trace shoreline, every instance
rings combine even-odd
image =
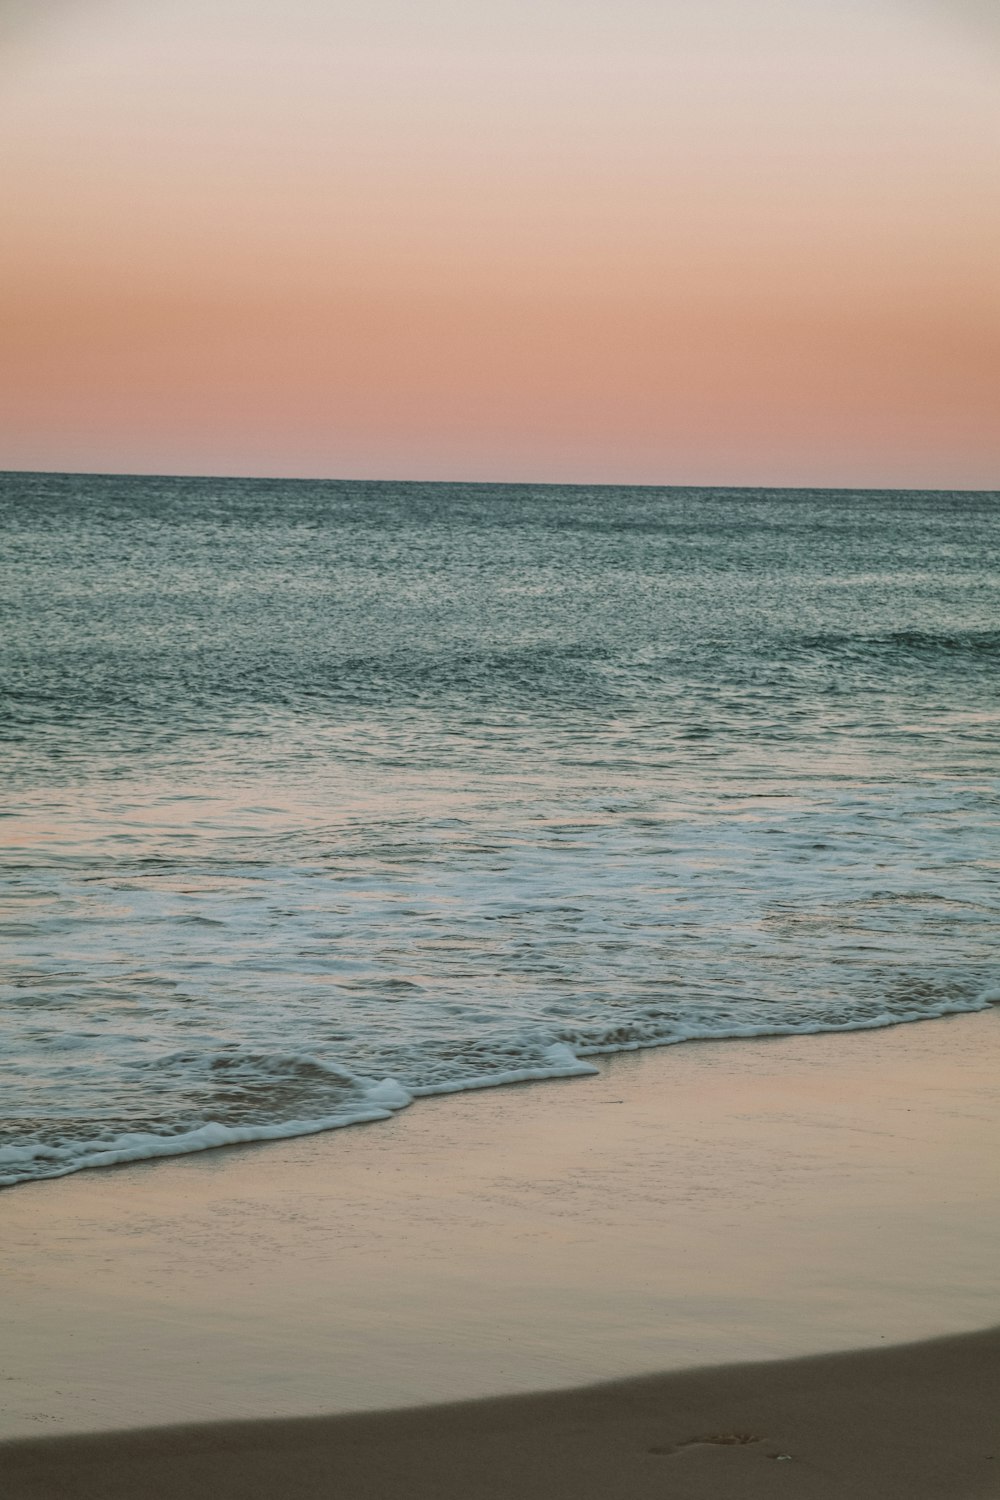
[[[367,1131],[344,1131],[84,1172],[3,1193],[6,1379],[0,1389],[0,1439],[391,1409],[592,1385],[596,1381],[901,1343],[994,1326],[1000,1310],[1000,1217],[994,1164],[1000,1157],[1000,1010],[875,1031],[687,1045],[612,1055],[596,1076],[430,1098]]]
[[[351,1500],[548,1500],[553,1493],[591,1500],[626,1494],[633,1500],[713,1500],[737,1492],[742,1500],[783,1495],[808,1500],[976,1500],[1000,1494],[1000,1327],[985,1332],[881,1349],[672,1373],[580,1389],[414,1409],[307,1419],[231,1423],[14,1442],[0,1445],[0,1473],[8,1500],[201,1500],[318,1500],[333,1493]]]
[[[495,1075],[475,1076],[437,1085],[405,1086],[393,1078],[372,1079],[354,1114],[244,1126],[226,1126],[214,1121],[175,1136],[145,1136],[140,1147],[134,1136],[122,1138],[40,1176],[15,1176],[7,1169],[16,1163],[0,1163],[0,1193],[36,1182],[54,1181],[81,1172],[142,1163],[247,1145],[260,1145],[382,1122],[422,1100],[528,1084],[558,1082],[593,1076],[601,1071],[593,1060],[605,1061],[626,1054],[698,1043],[763,1041],[875,1031],[986,1012],[1000,997],[989,989],[973,1003],[947,1006],[927,1015],[917,1012],[847,1025],[831,1024],[809,1028],[794,1026],[775,1028],[749,1027],[742,1030],[574,1048],[569,1042],[556,1042],[548,1048],[552,1061],[549,1067],[527,1067]]]
[[[554,1055],[551,1067],[528,1067],[503,1074],[469,1078],[439,1085],[406,1087],[391,1077],[372,1081],[355,1114],[248,1126],[224,1126],[214,1121],[178,1136],[148,1136],[141,1147],[115,1143],[41,1176],[11,1176],[0,1163],[0,1192],[36,1182],[52,1181],[84,1171],[98,1170],[247,1145],[259,1145],[382,1122],[422,1100],[535,1083],[560,1082],[593,1076],[601,1071],[592,1059],[604,1061],[626,1054],[698,1043],[782,1040],[788,1038],[853,1034],[982,1013],[999,1001],[991,989],[972,1003],[947,1007],[930,1014],[914,1013],[847,1025],[820,1025],[814,1028],[750,1028],[733,1032],[626,1042],[614,1045],[574,1047],[566,1042],[555,1043],[547,1050]]]

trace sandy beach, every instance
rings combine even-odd
[[[1000,1013],[985,1013],[878,1032],[675,1047],[607,1059],[598,1078],[431,1099],[383,1124],[298,1140],[81,1174],[4,1193],[4,1435],[7,1496],[277,1493],[317,1495],[334,1466],[342,1495],[531,1493],[562,1478],[579,1494],[721,1495],[736,1473],[742,1494],[960,1496],[993,1493],[996,1336],[1000,1289],[997,1108]],[[692,1444],[690,1439],[744,1431],[754,1443]],[[869,1352],[789,1364],[800,1357],[853,1349]]]
[[[571,1495],[587,1500],[616,1496],[706,1500],[786,1496],[802,1500],[968,1500],[1000,1494],[1000,1330],[891,1349],[668,1375],[557,1393],[358,1416],[205,1426],[14,1444],[2,1451],[6,1495],[12,1500],[130,1500],[139,1494],[158,1500],[265,1500],[276,1495],[301,1500],[333,1494],[365,1500],[454,1500]]]

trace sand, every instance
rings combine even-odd
[[[714,1500],[794,1497],[799,1500],[960,1500],[1000,1495],[1000,1336],[1000,1331],[870,1352],[667,1375],[569,1392],[357,1416],[211,1426],[19,1443],[0,1448],[0,1479],[7,1500],[318,1500],[550,1500],[555,1495],[581,1500]]]
[[[0,1437],[56,1440],[50,1449],[6,1448],[6,1495],[147,1494],[199,1494],[197,1472],[220,1494],[403,1494],[478,1495],[532,1493],[542,1474],[579,1494],[752,1496],[757,1493],[973,1496],[992,1491],[986,1376],[996,1371],[996,1340],[974,1339],[902,1350],[886,1346],[993,1327],[1000,1313],[1000,1011],[868,1033],[683,1046],[608,1059],[597,1078],[426,1100],[385,1124],[286,1142],[81,1174],[0,1194],[4,1299]],[[193,1424],[201,1431],[111,1440],[109,1449],[60,1448],[61,1435]],[[762,1442],[647,1452],[708,1433],[747,1429]],[[867,1348],[864,1357],[750,1371],[746,1362]],[[220,1422],[376,1412],[359,1420],[224,1429]],[[652,1382],[550,1399],[540,1393],[659,1371]],[[163,1445],[178,1456],[138,1479],[126,1466]],[[440,1403],[521,1392],[532,1399],[444,1411]],[[246,1463],[257,1480],[216,1466]]]

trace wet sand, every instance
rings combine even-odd
[[[972,1500],[1000,1494],[1000,1330],[987,1333],[868,1352],[674,1374],[568,1392],[358,1416],[219,1425],[19,1443],[0,1448],[0,1472],[7,1500],[268,1500],[319,1500],[334,1495],[347,1500],[552,1500],[553,1495],[585,1500],[716,1500],[781,1496],[809,1500]]]
[[[991,1327],[1000,1320],[1000,1010],[871,1033],[688,1045],[605,1060],[600,1077],[426,1100],[384,1124],[274,1144],[93,1172],[2,1193],[3,1361],[0,1437],[37,1439],[76,1433],[381,1411],[358,1425],[290,1423],[130,1440],[116,1454],[184,1451],[156,1480],[198,1494],[189,1455],[201,1453],[221,1497],[230,1481],[215,1466],[266,1450],[306,1487],[311,1466],[347,1463],[322,1454],[354,1432],[367,1453],[424,1443],[407,1494],[450,1493],[439,1469],[447,1430],[456,1495],[491,1421],[499,1424],[472,1494],[532,1493],[528,1479],[497,1467],[497,1452],[515,1442],[505,1461],[531,1467],[527,1429],[537,1422],[549,1481],[578,1448],[577,1494],[714,1493],[662,1487],[739,1470],[739,1493],[893,1494],[892,1488],[788,1489],[793,1462],[765,1457],[776,1444],[810,1451],[816,1483],[855,1453],[860,1475],[880,1429],[893,1452],[923,1453],[939,1428],[953,1464],[986,1464],[982,1401],[996,1343],[973,1340],[907,1352],[880,1347]],[[627,1461],[640,1467],[624,1489],[612,1482],[573,1414],[599,1407],[624,1443],[637,1399],[662,1387],[669,1424]],[[651,1385],[443,1412],[438,1403],[570,1388],[661,1370]],[[814,1362],[795,1373],[749,1372],[745,1362],[866,1348],[861,1365]],[[689,1447],[669,1457],[645,1449],[726,1428],[761,1429],[761,1444]],[[388,1468],[377,1482],[358,1477],[342,1494],[395,1495]],[[17,1494],[117,1494],[113,1488],[33,1489],[24,1469]],[[990,1491],[916,1488],[909,1478],[900,1495],[994,1493]],[[920,1483],[948,1467],[919,1459]],[[92,1471],[81,1456],[68,1465],[84,1485]],[[290,1478],[269,1493],[311,1494]],[[145,1479],[134,1493],[173,1494]],[[693,1367],[741,1366],[693,1376]],[[258,1494],[237,1476],[234,1493]],[[427,1408],[404,1419],[393,1408]]]

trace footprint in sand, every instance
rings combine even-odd
[[[729,1432],[694,1437],[672,1445],[655,1446],[647,1450],[652,1454],[664,1456],[673,1455],[691,1447],[701,1445],[744,1446],[764,1441],[761,1436],[747,1432]]]

